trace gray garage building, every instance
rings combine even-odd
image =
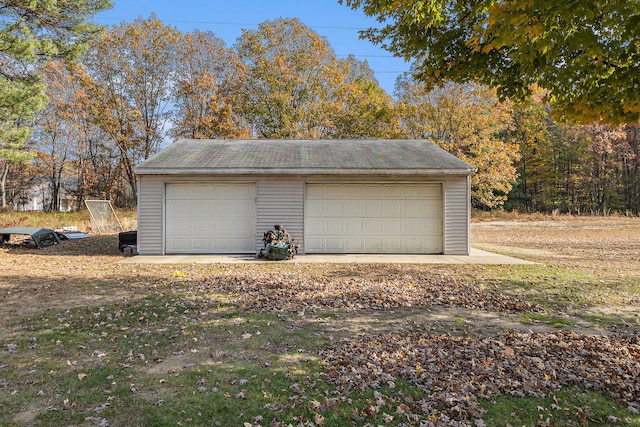
[[[470,177],[475,170],[469,165],[426,140],[180,140],[134,168],[138,178],[138,252],[142,255],[178,254],[255,253],[262,247],[263,232],[281,223],[300,244],[299,253],[392,253],[468,255],[470,250]]]

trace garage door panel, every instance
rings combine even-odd
[[[253,236],[251,237],[245,237],[244,239],[240,239],[240,246],[243,247],[251,247],[253,252],[254,250],[255,252],[255,237]],[[236,240],[238,239],[233,239],[232,242]]]
[[[345,208],[342,214],[348,217],[358,216],[362,216],[364,212],[363,205],[361,202],[351,202],[351,201],[344,204]]]
[[[363,248],[363,243],[362,239],[351,239],[347,238],[346,240],[345,238],[345,246],[344,248],[347,253],[349,252],[356,253],[362,252]]]
[[[348,234],[361,234],[363,231],[363,220],[359,218],[355,218],[357,219],[346,219],[345,222],[345,233]]]
[[[165,195],[167,199],[187,199],[192,198],[190,192],[193,190],[172,186],[165,186]]]
[[[312,235],[320,235],[323,233],[324,229],[323,224],[324,224],[322,220],[308,220],[305,228],[307,233],[309,233]]]
[[[311,253],[441,253],[443,237],[442,228],[442,193],[440,184],[308,184],[306,188],[305,213],[305,251]]]
[[[407,186],[399,189],[395,193],[399,195],[404,199],[423,199],[431,194],[431,189],[420,186]]]
[[[171,206],[169,211],[168,213],[172,214],[174,217],[179,218],[187,218],[191,215],[192,209],[193,208],[188,205],[182,204],[176,204]]]
[[[230,239],[223,239],[219,238],[214,240],[211,244],[216,251],[221,252],[225,252],[234,250],[233,245],[234,241]]]
[[[212,221],[213,231],[215,233],[224,233],[219,239],[221,241],[225,241],[225,237],[224,237],[227,233],[227,231],[232,231],[230,230],[238,228],[233,226],[233,221],[229,220],[220,219]]]
[[[425,205],[425,211],[426,215],[431,216],[439,216],[442,211],[442,205],[439,203],[434,203],[430,204]]]
[[[404,221],[399,219],[394,218],[390,219],[383,219],[383,232],[385,235],[390,237],[394,235],[399,235],[404,233]]]
[[[229,222],[229,225],[222,228],[221,226],[217,231],[221,232],[225,230],[230,230],[231,237],[237,235],[239,239],[247,239],[252,242],[251,246],[255,248],[255,231],[250,235],[244,231],[248,228],[251,230],[255,230],[255,226],[249,228],[247,225],[250,219],[248,217],[247,220],[243,220],[237,219]],[[253,221],[253,219],[250,220]]]
[[[381,185],[370,184],[363,187],[362,186],[363,190],[362,192],[364,197],[366,198],[370,198],[377,199],[385,197],[385,190],[383,186]]]
[[[310,198],[311,199],[317,199],[321,198],[324,194],[325,188],[324,186],[308,186],[305,190],[306,196]]]
[[[343,225],[344,225],[344,221],[340,219],[329,219],[324,222],[324,233],[329,235],[334,234],[341,234],[345,232]]]
[[[389,238],[384,240],[384,250],[385,252],[394,253],[400,253],[404,252],[403,240],[397,238],[393,238],[389,239]]]
[[[423,220],[415,218],[405,219],[405,228],[409,230],[415,230],[415,235],[427,235],[432,234],[430,230],[431,225],[427,223]]]
[[[207,216],[211,211],[214,205],[211,202],[198,198],[193,200],[185,199],[180,201],[184,206],[190,210],[189,214],[184,216],[190,219],[193,215],[202,216]]]
[[[167,198],[174,199],[185,200],[189,200],[208,199],[211,193],[211,189],[209,185],[191,184],[193,185],[185,186],[181,185],[175,186],[167,186]]]
[[[183,249],[188,249],[189,247],[189,240],[185,239],[172,239],[172,243],[173,247],[177,250]]]
[[[356,184],[344,190],[344,197],[348,198],[352,198],[365,199],[366,193],[366,188]]]
[[[437,222],[439,223],[426,224],[425,229],[425,234],[434,236],[437,235],[441,236],[443,233],[443,226],[442,222]]]
[[[397,218],[403,216],[403,206],[397,201],[393,201],[386,200],[382,201],[383,205],[383,215],[386,217],[392,217]]]
[[[379,217],[383,216],[383,206],[377,201],[372,201],[364,200],[364,210],[363,215],[367,217]]]
[[[431,206],[427,201],[421,200],[408,200],[403,203],[404,213],[405,217],[418,217],[422,216],[427,213]]]
[[[309,200],[307,206],[306,204],[305,210],[308,212],[319,212],[323,213],[322,211],[324,206],[322,202],[320,201],[313,200]]]
[[[344,196],[345,188],[341,185],[329,185],[325,187],[324,192],[324,196],[329,197],[337,197],[339,198]]]
[[[325,238],[323,244],[326,246],[329,251],[334,252],[344,252],[344,244],[343,239],[337,239],[327,238],[326,240]]]
[[[404,249],[408,252],[416,252],[424,250],[424,240],[422,239],[413,239],[409,238],[404,240],[403,245],[404,243]],[[431,246],[431,250],[435,250],[436,248]]]
[[[255,213],[247,211],[247,202],[246,198],[241,200],[236,200],[224,201],[217,204],[215,208],[216,212],[225,212],[234,211],[236,216],[242,219],[247,219],[255,216]]]
[[[191,231],[196,231],[204,235],[209,233],[211,231],[210,226],[211,225],[209,221],[205,220],[195,220],[190,223],[191,227]],[[188,222],[187,225],[189,225]]]
[[[442,200],[442,187],[439,185],[435,186],[423,187],[417,187],[418,191],[418,197],[425,199],[433,199],[438,201]]]
[[[240,195],[241,191],[231,186],[219,186],[217,187],[212,187],[211,190],[214,195],[215,199],[220,199],[222,200],[227,199],[232,200],[236,195]]]
[[[255,184],[210,183],[200,184],[167,184],[165,188],[166,199],[165,218],[166,227],[165,248],[166,253],[212,253],[235,252],[255,252],[256,215],[255,200],[256,191]]]
[[[209,239],[195,239],[191,242],[193,242],[193,248],[196,250],[208,250],[210,246],[210,242]]]
[[[333,204],[331,205],[326,205],[321,209],[318,211],[323,213],[325,217],[342,217],[346,208],[345,207],[344,205],[340,204]]]
[[[324,247],[324,239],[320,238],[305,238],[305,245],[313,247],[318,248]]]
[[[368,253],[372,253],[383,252],[383,244],[382,239],[378,238],[374,239],[370,239],[364,238],[366,239],[362,239],[363,243],[363,252]]]
[[[255,197],[256,193],[256,189],[255,184],[248,184],[246,185],[238,185],[230,187],[226,190],[225,190],[227,194],[234,198],[239,196],[244,197]]]
[[[177,220],[172,222],[172,224],[167,224],[167,232],[170,233],[182,233],[189,232],[191,227],[190,228],[190,223],[187,221],[177,221]]]
[[[378,218],[367,218],[363,220],[363,231],[365,235],[374,235],[378,236],[384,234],[384,221]]]

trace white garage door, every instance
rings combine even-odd
[[[442,188],[440,184],[308,184],[306,188],[305,215],[305,253],[441,253],[443,249],[442,215],[443,207]]]
[[[189,183],[191,184],[166,184],[166,214],[165,251],[170,254],[191,254],[256,252],[256,184]]]

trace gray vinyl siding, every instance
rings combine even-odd
[[[469,177],[461,176],[462,177],[449,178],[445,180],[444,185],[445,210],[444,215],[444,255],[469,255],[470,249],[469,241],[470,237],[470,184]]]
[[[164,226],[163,218],[164,198],[164,190],[165,184],[162,176],[142,176],[139,178],[138,195],[138,239],[137,248],[139,253],[145,255],[162,255],[164,252],[164,240],[163,236]]]
[[[257,181],[257,228],[256,245],[258,250],[264,247],[262,240],[265,232],[277,224],[283,225],[290,235],[299,245],[299,253],[304,254],[304,181],[300,179],[269,179]]]
[[[263,234],[277,224],[282,224],[300,245],[299,253],[304,255],[304,219],[305,187],[306,183],[325,183],[346,182],[344,177],[325,175],[318,175],[291,177],[222,176],[174,175],[140,175],[139,180],[138,213],[138,250],[141,255],[164,255],[164,223],[165,187],[167,183],[186,182],[255,182],[257,191],[256,202],[256,251],[263,247],[262,240]],[[470,180],[468,176],[415,176],[411,179],[377,175],[349,177],[348,182],[408,182],[441,183],[443,187],[443,253],[449,255],[468,255],[470,250],[469,242],[470,234]]]

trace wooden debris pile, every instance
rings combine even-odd
[[[274,225],[274,228],[265,232],[262,240],[265,246],[258,254],[258,258],[263,258],[271,260],[284,260],[291,259],[296,255],[298,247],[285,228],[281,225]]]

